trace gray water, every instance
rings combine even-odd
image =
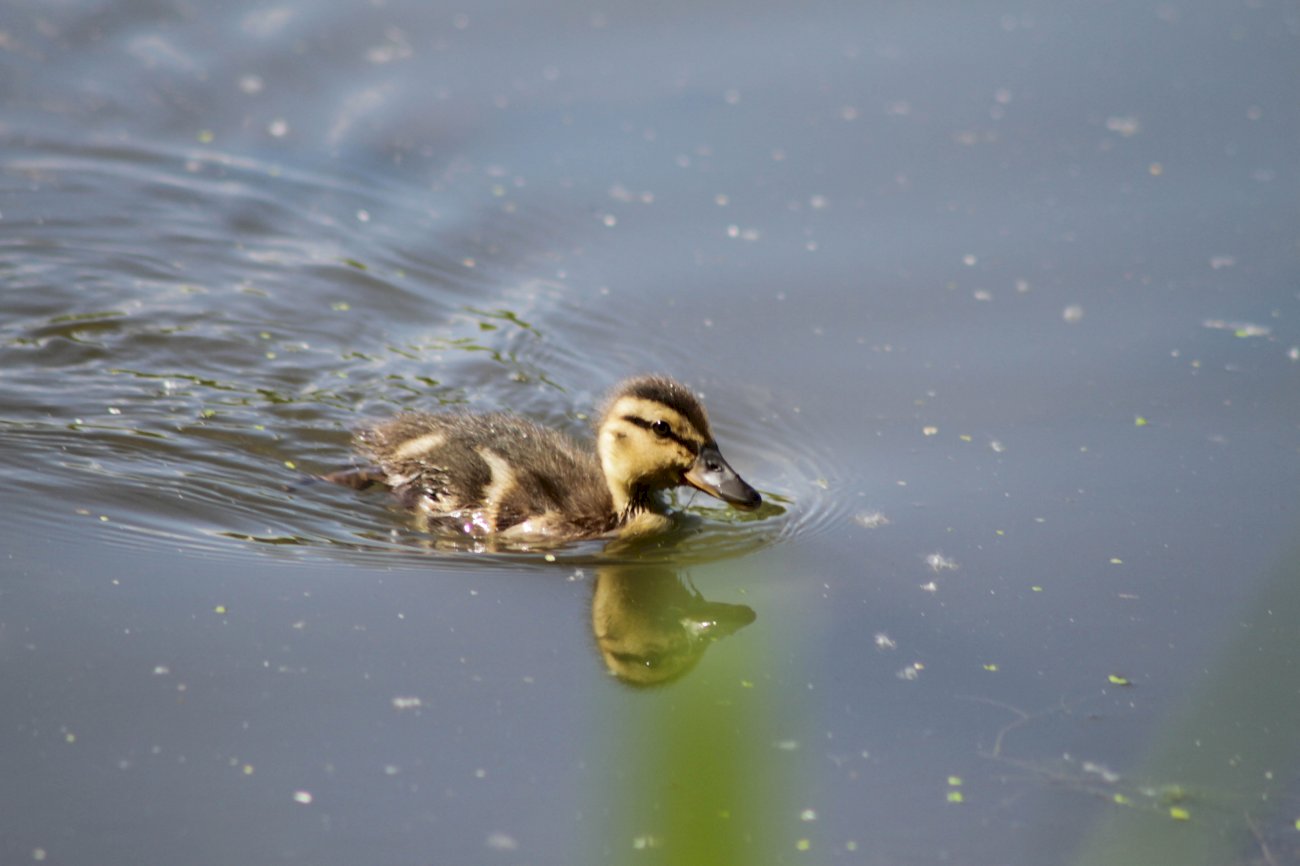
[[[100,3],[11,2],[0,13],[0,442],[0,862],[75,864],[758,863],[999,864],[1300,862],[1300,553],[1296,543],[1300,440],[1300,10],[1289,2],[740,4]],[[724,454],[771,504],[748,519],[682,492],[683,531],[618,557],[590,542],[551,552],[493,552],[422,535],[389,500],[303,479],[350,464],[350,431],[403,408],[511,409],[582,436],[603,393],[625,374],[671,373],[702,393]],[[663,652],[658,685],[631,685],[592,624],[607,616]]]

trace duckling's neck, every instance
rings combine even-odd
[[[598,436],[598,457],[610,496],[616,526],[622,534],[634,527],[657,527],[667,521],[654,497],[656,487],[652,481],[639,477],[632,471],[625,453],[619,447],[620,434],[605,423]]]
[[[641,513],[652,511],[654,503],[648,488],[639,485],[621,486],[617,484],[611,479],[609,485],[614,504],[615,511],[619,516],[619,525],[625,524]]]

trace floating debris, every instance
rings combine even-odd
[[[1085,773],[1089,773],[1097,776],[1104,782],[1108,784],[1114,784],[1120,781],[1121,776],[1103,765],[1090,761],[1086,761],[1081,764],[1081,768]]]
[[[1129,115],[1130,116],[1111,116],[1106,119],[1105,124],[1107,130],[1118,134],[1123,137],[1131,137],[1137,134],[1140,130],[1140,123],[1137,117]]]
[[[952,775],[947,778],[948,790],[946,796],[947,802],[958,804],[964,802],[964,795],[960,789],[963,783],[961,776]]]
[[[925,556],[924,560],[927,566],[933,571],[937,573],[946,570],[955,570],[959,567],[957,562],[950,558],[946,557],[940,552],[935,552]]]
[[[892,523],[887,516],[882,512],[878,511],[867,511],[855,515],[853,519],[858,525],[866,529],[875,529]]]
[[[874,642],[878,650],[892,650],[897,648],[897,643],[884,632],[879,632],[874,635]]]
[[[1271,327],[1248,322],[1234,321],[1218,319],[1208,319],[1203,322],[1203,327],[1210,329],[1230,331],[1235,336],[1240,338],[1265,337],[1271,334]]]

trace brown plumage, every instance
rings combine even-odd
[[[757,508],[761,497],[724,462],[715,443],[703,407],[689,390],[668,378],[650,376],[624,381],[606,401],[598,427],[595,454],[564,434],[519,417],[505,414],[404,413],[357,436],[357,446],[371,466],[325,477],[360,488],[377,482],[390,488],[406,506],[419,511],[430,529],[523,540],[584,538],[610,533],[635,534],[662,529],[670,523],[654,493],[689,483],[741,509]]]

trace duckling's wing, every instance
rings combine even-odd
[[[458,515],[479,531],[500,532],[518,526],[528,531],[540,528],[541,534],[585,535],[603,532],[612,515],[612,503],[596,457],[562,433],[542,427],[526,419],[505,415],[428,415],[408,413],[358,435],[359,450],[378,465],[381,478],[404,504],[430,515]]]

